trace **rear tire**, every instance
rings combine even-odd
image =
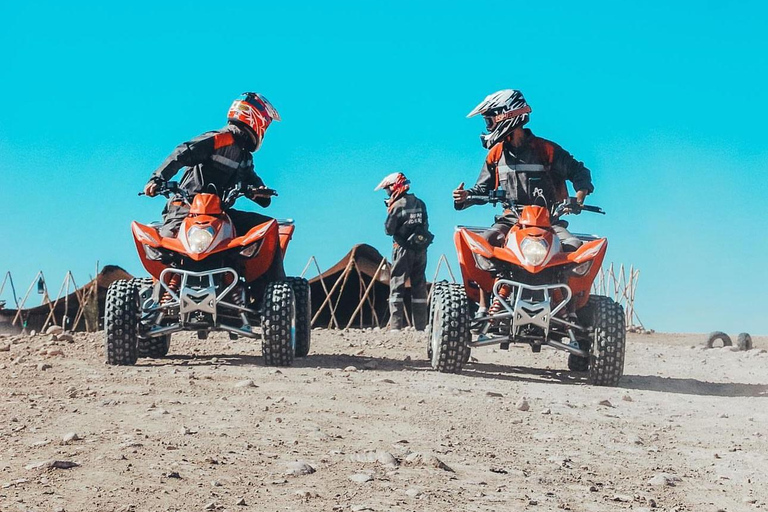
[[[299,358],[306,357],[310,351],[311,335],[311,292],[309,283],[306,279],[297,277],[289,277],[287,280],[291,287],[295,298],[296,318],[295,347],[295,356]]]
[[[737,347],[742,351],[747,351],[753,349],[753,343],[750,334],[746,333],[740,333],[737,338]]]
[[[139,326],[137,347],[138,357],[143,358],[159,358],[167,356],[170,346],[171,336],[169,335],[154,337],[153,338],[143,337]],[[137,278],[128,282],[135,287],[139,302],[139,316],[141,315],[143,302],[152,296],[153,278]]]
[[[132,281],[119,280],[114,282],[109,286],[106,298],[104,323],[107,363],[111,365],[134,365],[138,357],[138,322],[139,316],[138,289]]]
[[[573,354],[569,354],[568,361],[568,367],[570,371],[577,372],[587,372],[589,369],[589,365],[590,361],[589,357],[581,357]],[[580,348],[584,348],[583,346]]]
[[[591,325],[594,331],[590,355],[588,383],[597,386],[617,386],[623,374],[626,345],[626,338],[625,319],[623,307],[611,298],[600,296],[591,296],[589,305],[592,309],[592,320]]]
[[[470,349],[467,345],[471,340],[470,325],[470,316],[468,298],[462,286],[457,284],[449,284],[438,294],[433,295],[433,315],[431,321],[432,325],[430,338],[432,355],[431,359],[432,367],[442,373],[459,373],[467,360]]]
[[[165,336],[160,336],[148,338],[138,338],[138,356],[144,358],[161,358],[167,355],[170,347],[171,335],[163,335]]]
[[[262,352],[266,366],[290,366],[293,362],[296,350],[296,311],[294,295],[290,283],[283,281],[268,283],[265,291],[262,309],[262,319],[261,323],[263,334]]]

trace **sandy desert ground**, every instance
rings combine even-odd
[[[217,335],[205,341],[176,333],[168,359],[141,361],[137,367],[108,367],[103,362],[102,333],[78,334],[71,340],[53,340],[50,335],[0,338],[0,511],[289,511],[551,511],[735,511],[765,509],[768,499],[768,338],[756,338],[753,351],[702,350],[703,335],[630,335],[625,375],[620,388],[588,387],[579,375],[566,372],[566,354],[545,348],[540,355],[520,346],[507,352],[486,348],[473,351],[476,361],[459,376],[430,371],[422,333],[315,331],[311,356],[280,370],[263,366],[259,343]]]

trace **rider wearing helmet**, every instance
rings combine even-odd
[[[434,236],[428,231],[428,219],[425,203],[409,192],[410,182],[403,173],[395,172],[385,177],[374,191],[384,189],[390,197],[384,202],[388,209],[388,214],[385,224],[385,232],[394,238],[392,262],[390,273],[390,294],[389,303],[391,316],[390,328],[393,332],[403,328],[405,324],[405,312],[404,297],[406,281],[410,278],[411,288],[411,303],[414,327],[418,330],[424,330],[427,323],[427,290],[425,273],[427,260],[427,249]]]
[[[460,210],[472,205],[470,195],[486,196],[493,190],[503,188],[508,199],[519,205],[537,204],[547,207],[568,198],[566,180],[571,181],[576,193],[576,200],[582,205],[586,196],[594,190],[589,169],[557,144],[536,136],[528,129],[522,127],[528,122],[531,108],[519,90],[505,89],[489,95],[466,116],[482,115],[485,121],[487,132],[481,135],[482,144],[489,151],[476,183],[471,189],[464,189],[462,182],[453,192],[454,208]],[[502,246],[511,228],[517,221],[516,211],[510,209],[497,217],[494,225],[483,235],[493,246]],[[576,250],[583,243],[567,230],[567,221],[559,221],[552,226],[566,251]],[[487,298],[481,289],[479,315],[487,306]]]
[[[519,205],[538,204],[542,206],[549,206],[568,198],[566,180],[572,182],[579,203],[583,204],[584,198],[594,190],[589,169],[557,144],[536,136],[528,129],[522,127],[528,122],[531,109],[520,91],[508,89],[490,95],[466,116],[483,115],[488,133],[481,135],[482,144],[489,152],[476,183],[472,188],[464,190],[463,183],[453,192],[454,206],[458,211],[473,204],[467,197],[473,195],[485,195],[502,186],[508,199]],[[484,236],[492,245],[501,246],[511,228],[517,221],[516,212],[507,210],[504,215],[497,217],[496,222]],[[567,222],[560,221],[553,226],[565,250],[576,250],[582,242],[567,231]]]
[[[268,127],[272,121],[280,121],[280,115],[264,96],[258,93],[247,92],[233,102],[228,111],[227,125],[219,130],[207,132],[178,146],[154,172],[144,188],[145,194],[151,197],[156,195],[161,184],[173,178],[181,168],[186,167],[179,186],[192,196],[198,193],[212,191],[220,195],[239,182],[253,187],[255,191],[248,197],[264,208],[270,205],[271,197],[261,178],[254,171],[252,153],[258,150]],[[180,226],[189,211],[189,206],[172,198],[167,203],[163,211],[163,225],[159,231],[162,237],[175,237]],[[271,217],[252,212],[241,211],[231,208],[226,211],[234,225],[238,236],[243,235],[254,226],[269,221]],[[277,250],[279,261],[274,262],[275,272],[273,278],[278,279],[283,276],[282,259]]]

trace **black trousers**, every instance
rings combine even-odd
[[[427,300],[427,285],[426,280],[427,250],[418,251],[404,248],[396,244],[393,249],[392,266],[390,272],[390,295],[389,302],[391,318],[390,323],[390,329],[401,329],[406,325],[405,316],[404,294],[407,280],[410,279],[411,287],[411,305],[414,327],[418,330],[424,330],[426,326],[428,313]]]

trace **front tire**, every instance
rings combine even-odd
[[[138,289],[132,281],[118,280],[110,285],[107,292],[104,323],[105,327],[105,339],[107,358],[107,363],[111,365],[134,365],[138,357],[138,320],[139,316]]]
[[[293,362],[296,350],[296,306],[293,292],[290,283],[283,281],[268,283],[265,291],[262,309],[262,321],[263,341],[262,348],[265,364],[269,366],[290,366]]]
[[[436,301],[436,297],[450,284],[446,281],[434,282],[431,294],[430,302],[429,304],[428,323],[426,331],[427,333],[427,357],[430,361],[432,358],[432,338],[433,326],[434,312]]]
[[[471,341],[469,304],[467,296],[462,286],[457,284],[449,284],[438,293],[433,295],[433,315],[431,320],[432,326],[430,334],[432,367],[442,373],[459,373],[468,358],[467,354],[470,349],[467,344]]]
[[[622,306],[609,297],[597,296],[591,296],[590,303],[592,318],[593,337],[590,352],[588,383],[597,386],[617,386],[623,374],[626,345],[626,335],[624,311]]]
[[[161,358],[167,355],[170,347],[171,335],[167,335],[155,337],[143,337],[140,328],[137,345],[138,357],[143,358]],[[143,302],[152,296],[152,291],[154,283],[152,278],[137,278],[129,281],[136,289],[139,300],[139,315],[141,312]]]
[[[291,287],[295,298],[296,314],[296,329],[295,356],[299,358],[306,357],[310,351],[311,333],[311,292],[309,283],[306,279],[297,277],[289,277],[287,280]]]

